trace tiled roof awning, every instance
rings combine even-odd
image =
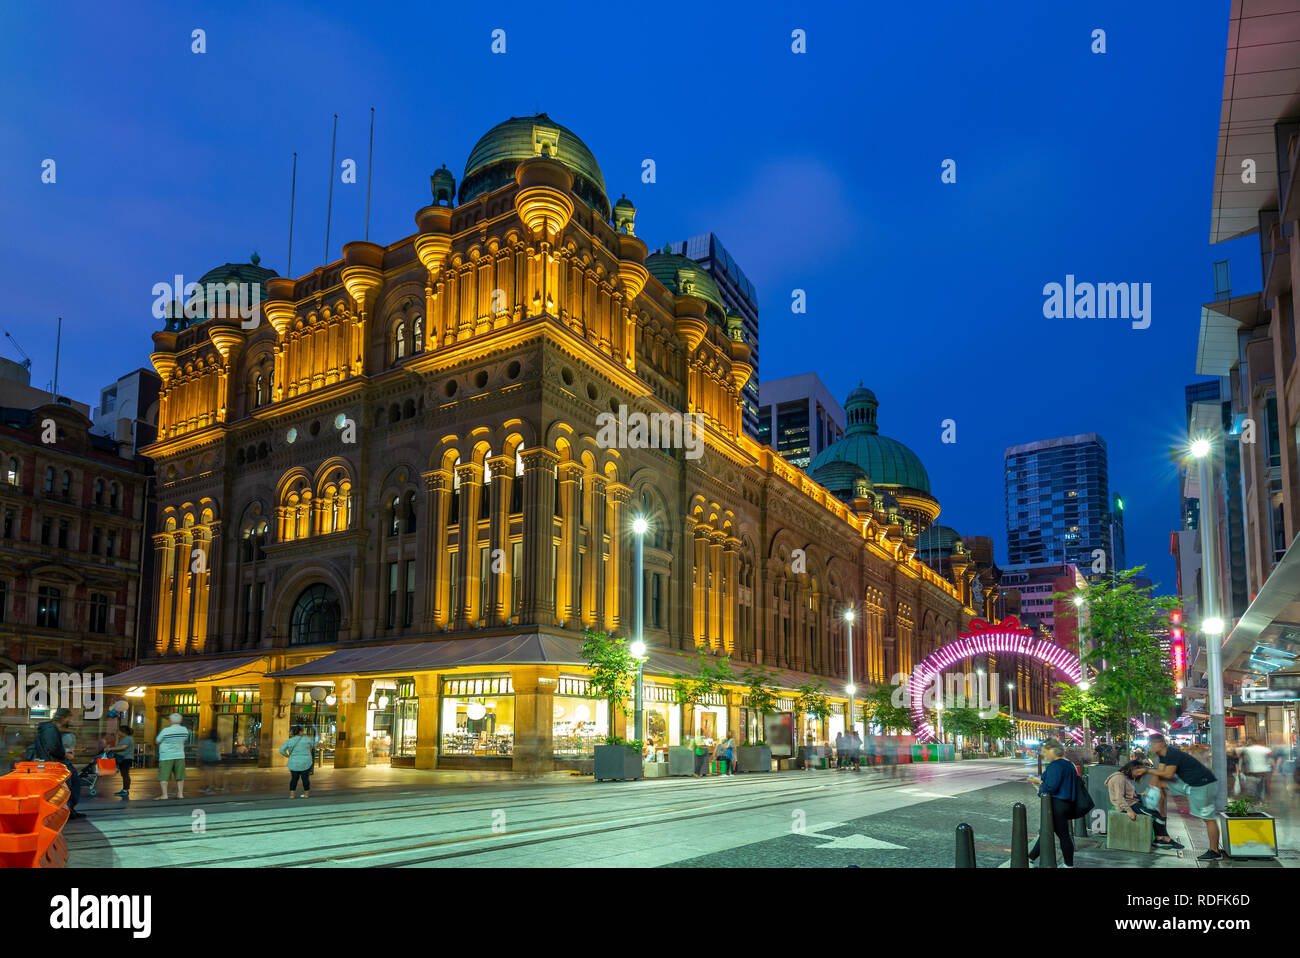
[[[104,679],[105,688],[127,688],[135,686],[146,686],[173,685],[211,679],[231,673],[239,674],[245,672],[260,678],[261,670],[248,668],[254,663],[265,661],[265,655],[222,659],[203,656],[190,656],[163,662],[140,665]]]
[[[396,645],[359,647],[335,651],[311,662],[269,674],[281,678],[321,678],[348,675],[409,673],[469,666],[491,667],[512,664],[542,664],[579,665],[583,663],[576,641],[545,635],[525,635],[443,639]]]

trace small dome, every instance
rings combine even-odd
[[[571,130],[555,122],[545,112],[529,117],[511,118],[496,125],[478,140],[465,163],[458,202],[465,203],[483,194],[509,184],[519,163],[525,160],[543,156],[550,157],[560,162],[574,174],[574,192],[606,220],[610,217],[610,206],[600,168],[590,150]]]
[[[727,309],[712,277],[699,263],[687,257],[669,252],[666,247],[662,252],[651,254],[645,261],[646,268],[663,286],[675,295],[690,295],[704,300],[717,309],[708,311],[711,320],[717,325],[725,327]]]
[[[441,168],[431,175],[431,188],[435,204],[441,206],[448,206],[453,205],[455,194],[455,179],[444,163]]]
[[[955,530],[950,527],[939,525],[928,528],[918,536],[916,544],[917,554],[924,559],[935,557],[951,555],[955,553],[957,544],[962,542],[962,538]]]
[[[196,285],[200,288],[186,298],[180,290],[176,300],[170,307],[165,330],[174,331],[204,322],[212,318],[235,318],[234,309],[251,310],[254,303],[260,304],[265,301],[264,281],[279,275],[275,271],[260,266],[260,256],[254,251],[248,263],[227,263],[209,270],[199,278]],[[241,320],[247,317],[241,311],[238,315]]]
[[[634,227],[636,208],[624,193],[614,205],[613,210],[613,219],[616,230],[630,236],[635,236]]]
[[[846,501],[857,498],[864,498],[873,495],[873,486],[870,478],[860,467],[853,463],[841,460],[828,463],[810,472],[811,478],[841,500]]]

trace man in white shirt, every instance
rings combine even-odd
[[[174,713],[169,716],[169,725],[160,731],[156,738],[158,762],[158,777],[162,792],[160,799],[165,801],[168,797],[168,782],[175,778],[177,789],[177,798],[183,798],[183,784],[185,777],[185,748],[189,740],[189,731],[182,723],[182,716],[178,713]]]
[[[1246,747],[1242,751],[1243,773],[1251,778],[1256,784],[1256,795],[1261,798],[1266,798],[1269,794],[1269,783],[1272,771],[1269,749],[1256,739],[1251,739]]]

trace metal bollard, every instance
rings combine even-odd
[[[1010,868],[1028,868],[1027,811],[1024,803],[1017,802],[1013,806],[1011,853]]]
[[[956,868],[976,868],[973,829],[969,824],[961,823],[956,827]]]
[[[1052,799],[1050,795],[1042,795],[1040,802],[1040,830],[1038,844],[1040,855],[1039,868],[1056,868],[1056,839],[1052,811]]]

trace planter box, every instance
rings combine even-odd
[[[692,748],[684,746],[669,746],[668,751],[668,758],[669,776],[691,776],[694,771],[694,756]]]
[[[770,772],[772,768],[772,758],[770,746],[763,745],[761,746],[740,746],[737,750],[736,772]]]
[[[1277,854],[1276,827],[1272,816],[1263,812],[1257,812],[1244,816],[1231,816],[1219,812],[1221,839],[1224,851],[1230,858],[1275,858]]]
[[[596,781],[613,780],[637,780],[643,777],[642,758],[638,751],[619,745],[596,745],[595,749],[594,766],[594,776]]]
[[[648,779],[649,778],[668,777],[670,773],[669,764],[664,762],[643,763],[642,769],[643,777]]]

